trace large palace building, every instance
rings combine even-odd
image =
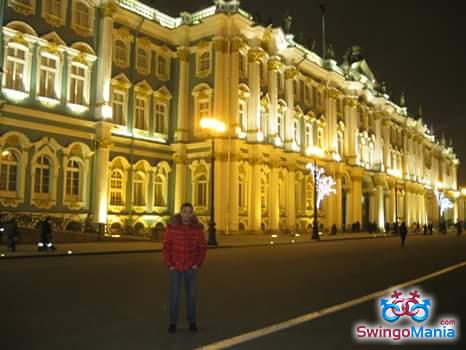
[[[33,221],[46,214],[65,223],[81,222],[88,217],[115,230],[139,230],[163,223],[186,201],[191,202],[204,225],[209,219],[212,153],[214,149],[214,198],[216,228],[223,233],[307,231],[313,220],[313,177],[305,165],[316,160],[336,182],[336,192],[325,199],[318,215],[327,230],[333,225],[342,231],[358,221],[362,227],[374,222],[380,230],[397,219],[408,224],[439,222],[439,209],[436,196],[442,192],[454,205],[444,213],[447,220],[458,220],[457,159],[451,146],[424,124],[421,115],[410,115],[402,99],[396,104],[374,76],[358,48],[350,48],[342,64],[336,63],[330,50],[324,59],[295,40],[289,29],[258,24],[239,5],[239,0],[217,0],[213,6],[194,13],[183,12],[175,19],[136,0],[6,0],[2,2],[0,125],[0,211],[15,212]],[[224,133],[210,134],[199,123],[202,117],[213,117],[227,125]]]

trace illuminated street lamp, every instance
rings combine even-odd
[[[318,210],[323,199],[331,193],[336,193],[334,180],[331,176],[324,175],[325,171],[324,169],[317,166],[316,164],[316,160],[313,161],[315,162],[307,164],[306,168],[310,170],[313,176],[314,184],[314,219],[312,232],[311,239],[316,240],[320,239],[319,235],[318,220]]]
[[[210,203],[210,220],[208,230],[208,240],[207,244],[214,246],[218,245],[216,240],[216,236],[214,204],[214,177],[215,173],[214,169],[215,165],[215,136],[225,132],[226,128],[224,123],[214,118],[202,118],[200,122],[201,128],[205,130],[210,134],[211,138],[211,176]]]

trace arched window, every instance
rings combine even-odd
[[[81,168],[78,162],[74,160],[70,160],[67,165],[66,174],[66,182],[65,195],[68,200],[77,200],[79,199],[81,184]]]
[[[164,192],[164,181],[162,177],[158,175],[157,175],[154,180],[154,206],[159,207],[164,207],[166,206],[166,202]]]
[[[241,131],[245,132],[247,130],[247,126],[246,115],[247,105],[245,101],[240,101],[239,104],[239,126],[241,130]]]
[[[12,192],[16,192],[17,186],[17,181],[18,163],[16,158],[12,152],[8,151],[3,151],[0,160],[0,191]]]
[[[145,190],[144,192],[145,184],[144,177],[145,176],[140,173],[136,173],[134,176],[133,185],[133,204],[136,206],[145,206]]]
[[[117,206],[122,206],[123,204],[123,177],[120,171],[114,170],[111,175],[110,182],[110,205]]]
[[[114,54],[114,59],[115,63],[119,66],[124,66],[126,65],[127,57],[127,48],[125,43],[121,40],[117,40],[115,41]]]
[[[202,175],[197,178],[196,185],[196,187],[195,206],[202,207],[206,207],[207,205],[207,179],[205,175]]]
[[[58,79],[59,67],[59,56],[51,55],[47,53],[42,53],[40,57],[40,64],[39,71],[40,69],[39,90],[39,96],[50,98],[57,98],[56,87]]]
[[[37,159],[35,166],[35,177],[34,192],[37,194],[49,194],[50,176],[50,162],[48,158],[42,155]]]

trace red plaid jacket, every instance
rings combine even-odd
[[[164,236],[163,252],[165,264],[169,267],[173,267],[178,271],[185,271],[191,268],[195,265],[200,268],[203,263],[206,255],[206,244],[203,229],[198,225],[172,224],[168,224]]]

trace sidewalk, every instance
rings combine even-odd
[[[57,250],[53,251],[46,251],[38,252],[37,245],[31,244],[21,244],[17,245],[16,252],[9,252],[6,245],[0,245],[0,259],[17,258],[44,257],[50,257],[80,255],[115,254],[150,252],[162,252],[162,242],[139,241],[131,242],[126,241],[118,242],[104,242],[66,243],[57,244]],[[288,235],[229,235],[217,235],[218,247],[209,247],[209,249],[248,247],[289,244],[310,243],[318,243],[310,239],[310,234],[292,236]],[[343,240],[383,238],[392,237],[392,234],[377,233],[379,234],[357,233],[340,233],[334,236],[326,234],[321,236],[320,242]]]

